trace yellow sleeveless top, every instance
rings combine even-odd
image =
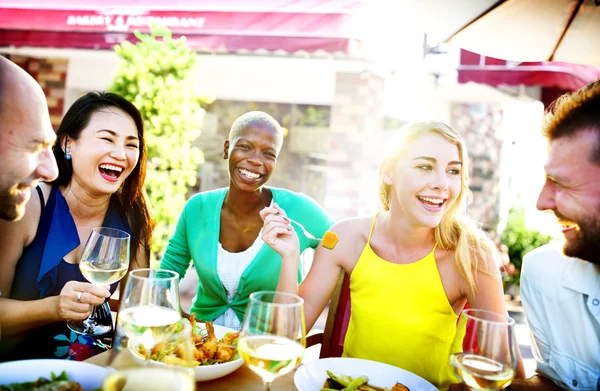
[[[427,380],[441,390],[446,390],[450,384],[459,382],[453,373],[449,360],[450,353],[459,350],[452,346],[456,331],[457,317],[445,294],[434,256],[435,248],[423,258],[410,264],[397,264],[386,261],[375,254],[370,245],[370,241],[377,214],[373,221],[368,240],[360,257],[350,276],[351,314],[347,333],[345,339],[343,356],[373,360],[397,366],[413,373]]]

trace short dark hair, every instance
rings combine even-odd
[[[251,126],[257,126],[262,125],[271,128],[279,134],[283,138],[284,132],[277,120],[265,112],[257,111],[250,111],[237,118],[232,125],[228,137],[231,143],[245,129]]]
[[[593,130],[596,134],[596,144],[592,151],[590,158],[594,163],[600,163],[600,78],[577,91],[563,95],[551,104],[547,110],[544,118],[544,122],[542,130],[543,135],[551,141],[560,138],[573,136],[579,132],[585,130]]]
[[[119,95],[109,92],[89,92],[74,102],[65,115],[56,133],[58,139],[52,149],[57,162],[59,173],[57,179],[52,182],[53,185],[66,186],[70,184],[72,177],[72,160],[65,158],[65,153],[62,146],[66,137],[76,140],[81,136],[81,132],[89,123],[93,114],[105,108],[118,108],[127,114],[133,121],[137,129],[140,155],[137,165],[125,181],[118,195],[122,210],[128,218],[134,236],[131,247],[132,260],[135,260],[139,246],[142,245],[149,249],[152,233],[155,223],[151,215],[144,191],[144,184],[146,173],[146,146],[144,136],[144,126],[141,114],[133,104]]]

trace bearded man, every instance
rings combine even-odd
[[[21,219],[24,214],[32,189],[36,187],[39,181],[52,181],[57,177],[58,173],[57,165],[51,149],[56,137],[51,124],[45,97],[42,89],[34,79],[18,66],[0,55],[0,219],[15,221]]]
[[[551,210],[563,228],[564,243],[546,245],[531,252],[524,257],[521,281],[521,293],[524,309],[533,335],[538,375],[524,383],[516,382],[510,387],[514,390],[542,389],[547,390],[559,389],[600,391],[600,79],[571,94],[564,95],[552,104],[545,117],[543,133],[548,140],[548,157],[545,166],[546,180],[537,202],[538,210]]]

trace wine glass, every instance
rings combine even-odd
[[[146,269],[131,270],[128,278],[120,305],[117,324],[121,327],[128,338],[144,345],[150,353],[154,345],[162,340],[166,329],[181,320],[181,314],[178,279],[179,281],[179,274],[173,271],[160,269]],[[151,355],[146,355],[148,360]],[[169,337],[170,331],[166,331]]]
[[[471,389],[485,391],[500,390],[508,386],[514,378],[517,366],[517,352],[518,346],[515,335],[515,320],[502,314],[484,310],[467,309],[462,311],[458,322],[457,333],[454,342],[454,352],[450,356],[450,361],[457,377]]]
[[[93,229],[82,251],[79,267],[82,274],[90,283],[100,286],[114,283],[122,279],[127,272],[129,266],[130,254],[130,236],[127,232],[117,229],[105,227],[98,227]],[[76,333],[97,336],[105,334],[112,329],[112,325],[98,323],[95,315],[97,306],[93,305],[89,317],[81,321],[72,320],[67,323],[68,327]]]
[[[136,340],[127,336],[126,328],[122,322],[118,325],[115,339],[119,342],[112,349],[108,365],[109,375],[105,378],[102,389],[104,391],[195,391],[194,368],[199,364],[194,358],[195,350],[190,321],[180,318],[177,322],[168,326],[153,329],[161,331],[154,334],[157,339],[153,347],[149,347],[144,344],[145,339]],[[146,359],[151,356],[151,360]]]
[[[251,370],[261,377],[265,386],[265,390],[270,390],[270,384],[276,378],[293,370],[303,357],[306,344],[305,335],[304,302],[302,298],[293,294],[269,291],[261,291],[250,294],[248,303],[239,339],[238,348],[239,353]]]
[[[190,321],[182,319],[179,298],[178,273],[172,271],[159,269],[138,269],[130,271],[120,304],[114,345],[108,365],[114,372],[105,381],[103,387],[105,391],[135,390],[191,391],[195,389],[193,368],[198,365],[194,358],[194,346]]]

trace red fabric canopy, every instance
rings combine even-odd
[[[508,85],[514,85],[539,86],[569,91],[574,91],[599,78],[600,78],[600,67],[559,62],[524,62],[516,63],[484,56],[461,49],[460,64],[458,71],[458,83],[474,82],[493,86]]]
[[[196,50],[217,51],[258,50],[313,51],[342,52],[359,58],[362,54],[356,19],[363,1],[353,0],[302,0],[298,1],[270,0],[253,1],[251,5],[240,1],[203,2],[175,0],[171,2],[161,1],[80,1],[76,3],[60,0],[45,4],[27,5],[15,0],[0,0],[0,46],[18,46],[88,48],[109,48],[124,40],[136,41],[132,31],[139,30],[147,33],[149,23],[156,22],[166,25],[172,32],[174,37],[185,35],[190,46]]]

